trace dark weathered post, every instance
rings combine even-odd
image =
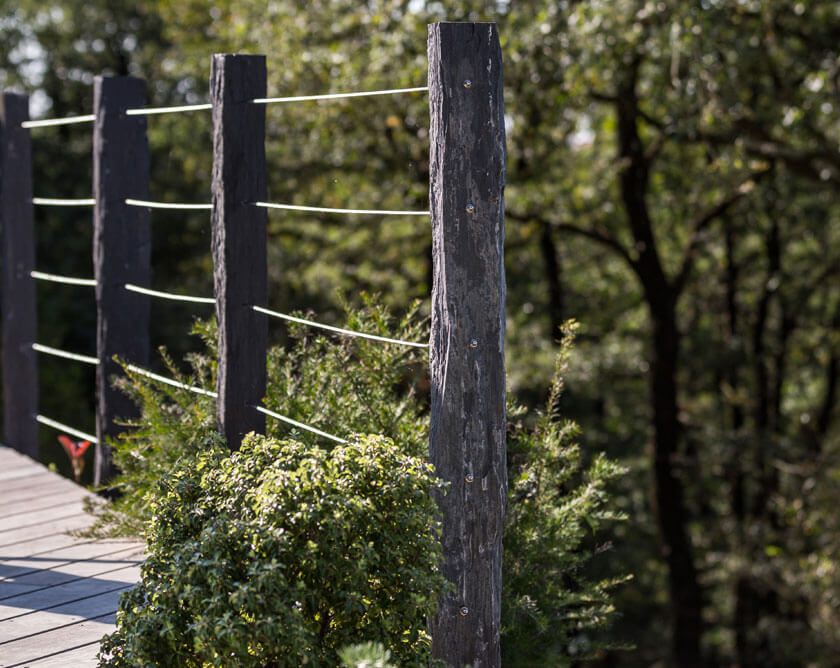
[[[266,65],[264,56],[216,54],[211,61],[211,99],[213,106],[214,147],[212,193],[212,245],[217,318],[219,335],[219,354],[217,380],[217,417],[219,429],[233,450],[238,449],[244,435],[251,431],[265,433],[265,417],[253,408],[264,399],[266,384],[267,321],[265,317],[252,309],[253,305],[264,306],[267,302],[266,212],[252,203],[266,200],[265,153],[265,107],[250,101],[266,96]]]
[[[94,86],[94,106],[93,189],[95,198],[93,251],[96,286],[97,316],[97,400],[96,433],[98,441],[95,460],[94,482],[98,485],[106,482],[116,473],[106,439],[117,435],[122,429],[115,421],[136,416],[137,409],[129,398],[113,387],[112,378],[123,373],[114,356],[144,366],[149,360],[149,297],[124,289],[126,283],[148,287],[150,278],[150,215],[147,209],[125,205],[125,198],[148,199],[150,163],[145,116],[126,116],[125,109],[145,106],[146,96],[145,81],[131,77],[97,77]]]
[[[32,348],[37,330],[35,284],[29,273],[34,270],[35,256],[32,191],[31,149],[29,131],[20,125],[29,119],[28,96],[3,93],[0,105],[0,225],[2,229],[2,343],[4,444],[37,459],[38,455],[38,428],[35,417],[38,412],[38,378],[36,353]]]
[[[434,272],[430,350],[431,388],[430,456],[438,474],[452,485],[442,500],[444,574],[456,585],[456,594],[444,597],[431,624],[433,655],[454,666],[481,668],[500,665],[500,619],[502,576],[502,530],[507,497],[504,344],[505,325],[504,228],[505,139],[503,113],[501,52],[495,23],[438,23],[430,26],[428,47],[431,124],[430,189]]]

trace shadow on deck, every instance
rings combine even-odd
[[[83,510],[83,500],[92,495],[84,489],[9,448],[0,446],[0,668],[67,666],[82,668],[95,665],[100,638],[112,630],[120,595],[138,581],[144,546],[136,541],[77,538],[66,533],[90,526],[91,518]]]

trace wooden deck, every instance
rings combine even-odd
[[[112,630],[119,597],[138,580],[144,547],[142,543],[122,540],[94,540],[70,536],[66,532],[85,528],[92,520],[82,509],[82,500],[90,495],[86,490],[11,449],[0,445],[0,668],[15,668],[24,666],[82,668],[95,665],[100,638]]]

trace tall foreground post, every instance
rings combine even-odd
[[[214,266],[214,283],[219,339],[217,418],[219,429],[232,450],[238,449],[244,435],[251,431],[265,432],[265,416],[252,408],[263,401],[266,385],[267,320],[252,309],[253,305],[264,306],[267,302],[266,210],[252,205],[266,199],[265,152],[265,107],[250,101],[266,97],[266,67],[264,55],[215,54],[211,66],[211,99],[213,106],[214,149],[212,189],[212,247]]]
[[[94,482],[98,485],[104,483],[116,473],[106,438],[115,436],[122,430],[116,420],[137,416],[137,408],[131,400],[113,386],[113,377],[122,374],[121,366],[113,360],[115,356],[146,367],[149,357],[149,297],[124,289],[127,282],[148,288],[150,279],[150,215],[148,209],[126,206],[125,198],[148,199],[150,163],[145,116],[126,116],[125,109],[145,106],[146,96],[145,81],[131,77],[97,77],[94,86],[94,112],[95,116],[93,156],[94,226],[94,245],[93,249],[97,308],[97,377],[96,447]]]
[[[4,444],[38,460],[38,428],[35,416],[38,412],[38,378],[36,353],[32,348],[37,332],[35,284],[29,273],[36,268],[33,217],[31,151],[29,131],[20,125],[29,119],[28,96],[3,93],[0,105],[0,225],[2,229],[2,343]]]
[[[434,277],[430,347],[431,391],[430,456],[439,476],[451,484],[441,503],[444,575],[457,586],[455,594],[443,597],[431,626],[433,655],[454,666],[495,667],[500,665],[500,621],[502,578],[502,532],[507,498],[504,339],[505,330],[504,223],[505,144],[503,110],[501,52],[495,23],[439,23],[430,25],[428,47],[431,124],[430,199],[433,234]]]

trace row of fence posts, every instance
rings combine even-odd
[[[438,23],[429,26],[430,186],[434,273],[430,349],[431,395],[430,456],[439,476],[451,484],[439,503],[442,513],[443,571],[457,591],[444,597],[431,624],[433,654],[451,665],[500,666],[501,542],[506,501],[504,332],[505,328],[505,287],[503,262],[505,150],[501,54],[495,23]],[[249,101],[267,96],[265,56],[217,55],[212,57],[210,91],[213,118],[212,247],[219,341],[217,417],[219,429],[234,450],[248,431],[265,432],[265,417],[253,408],[265,398],[267,318],[250,307],[267,304],[266,211],[251,204],[266,200],[265,107]],[[150,210],[125,204],[126,198],[148,199],[150,163],[145,116],[125,114],[125,110],[146,105],[144,81],[128,77],[97,77],[94,87],[93,195],[95,199],[93,247],[97,312],[97,383],[95,483],[103,484],[115,473],[107,441],[121,432],[117,419],[136,415],[136,408],[110,382],[123,372],[114,357],[145,366],[149,358],[149,296],[124,289],[126,283],[150,287]],[[4,92],[0,112],[0,220],[2,227],[2,353],[5,444],[38,458],[38,379],[36,352],[36,290],[30,274],[35,268],[30,136],[20,124],[28,119],[28,97]]]

